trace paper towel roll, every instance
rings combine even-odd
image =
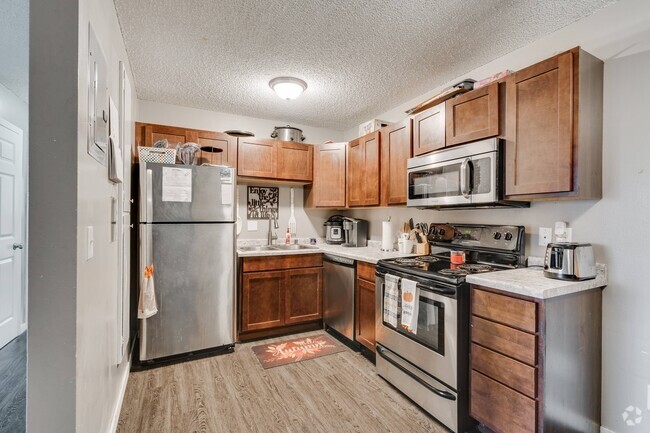
[[[392,225],[390,221],[382,221],[382,240],[381,249],[384,251],[393,251],[393,241],[394,243],[393,236],[394,238]]]

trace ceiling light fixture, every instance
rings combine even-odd
[[[279,77],[272,79],[269,83],[269,85],[281,99],[292,100],[297,98],[306,90],[307,86],[306,82],[297,78],[291,77]]]

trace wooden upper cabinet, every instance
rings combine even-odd
[[[506,79],[506,120],[505,193],[507,198],[525,200],[566,198],[581,199],[601,198],[602,194],[602,156],[603,62],[578,47],[517,72]]]
[[[380,159],[381,154],[379,130],[354,140],[348,144],[347,202],[349,207],[362,206],[370,206],[379,205],[380,201]]]
[[[314,173],[312,186],[307,188],[306,194],[307,200],[306,206],[311,207],[341,208],[346,206],[346,163],[347,143],[327,143],[329,144],[314,145],[313,172]]]
[[[412,155],[412,119],[408,118],[401,122],[390,125],[380,129],[381,153],[381,206],[405,204],[407,200],[407,175],[406,173],[407,161]]]
[[[413,117],[413,155],[416,156],[424,154],[444,148],[446,143],[445,130],[445,118],[446,114],[444,102],[419,113]]]
[[[364,156],[365,172],[364,176],[365,188],[365,197],[364,204],[368,206],[380,204],[380,155],[381,155],[379,130],[361,137],[364,149]]]
[[[358,138],[349,142],[348,147],[348,154],[347,159],[348,163],[347,170],[347,206],[363,206],[365,203],[365,191],[366,183],[364,178],[365,164],[365,158],[364,147],[361,138]]]
[[[277,175],[278,147],[278,141],[270,139],[248,138],[240,138],[238,144],[238,175],[243,176],[275,179]]]
[[[313,156],[314,146],[302,143],[278,141],[277,160],[277,178],[287,180],[312,181],[312,176]]]
[[[461,95],[446,101],[446,146],[450,146],[499,135],[499,84],[496,82],[487,86]]]
[[[149,124],[137,122],[135,127],[136,131],[135,141],[137,146],[151,147],[157,140],[167,139],[169,143],[169,148],[175,148],[179,144],[183,144],[187,142],[193,142],[202,146],[210,146],[222,149],[222,153],[212,153],[199,151],[196,156],[196,164],[208,163],[236,167],[237,163],[237,139],[222,132],[210,131],[155,124]]]

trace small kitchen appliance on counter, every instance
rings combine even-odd
[[[366,247],[368,238],[368,221],[360,219],[356,219],[348,217],[344,217],[343,222],[343,229],[345,241],[341,246],[348,247]]]
[[[334,245],[339,245],[344,243],[343,228],[343,221],[344,217],[341,215],[333,215],[323,224],[326,229],[326,234],[325,238],[327,244]]]
[[[409,397],[453,432],[467,432],[475,425],[469,414],[470,289],[465,277],[471,274],[518,268],[524,261],[524,227],[456,224],[431,224],[428,238],[432,254],[422,256],[380,260],[376,268],[376,365],[377,373]],[[454,264],[459,251],[466,257],[463,264]]]
[[[544,266],[544,275],[549,278],[565,280],[584,280],[596,278],[596,271],[595,260],[592,245],[588,243],[549,243],[546,250]]]

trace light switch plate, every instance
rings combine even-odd
[[[86,247],[86,260],[90,260],[94,255],[94,227],[92,226],[87,226],[86,231],[86,236],[87,240]]]
[[[548,243],[552,242],[553,230],[552,228],[542,227],[540,227],[539,230],[539,242],[538,242],[540,246],[547,246]]]

